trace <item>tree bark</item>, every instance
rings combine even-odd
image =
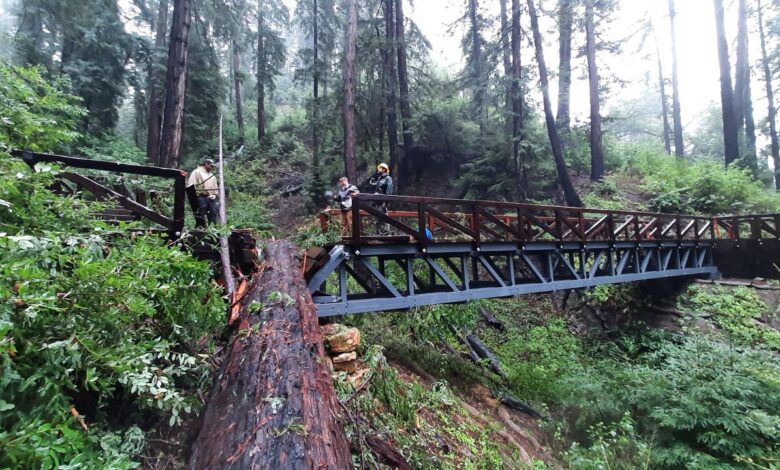
[[[756,174],[758,170],[756,154],[756,147],[755,124],[753,115],[750,79],[751,74],[749,56],[749,45],[747,23],[747,0],[739,0],[738,17],[738,28],[736,60],[734,106],[738,130],[741,134],[744,129],[746,153],[743,157],[743,163]]]
[[[338,404],[331,378],[325,366],[323,346],[315,309],[302,276],[294,245],[287,240],[269,242],[265,250],[263,273],[254,275],[247,293],[240,301],[240,315],[236,323],[237,327],[202,418],[203,426],[194,444],[190,464],[193,469],[221,468],[228,469],[266,468],[281,469],[343,469],[352,467],[348,442],[338,418]]]
[[[759,29],[762,57],[762,64],[768,104],[768,119],[770,134],[771,153],[774,164],[774,171],[775,189],[780,192],[780,140],[778,137],[776,126],[776,118],[777,110],[774,103],[774,92],[772,86],[772,74],[770,68],[769,58],[767,53],[766,40],[763,21],[763,10],[761,0],[757,0],[757,6]]]
[[[318,0],[313,0],[313,108],[312,131],[312,149],[313,185],[316,191],[322,188],[321,179],[319,147],[319,129],[320,117],[319,94],[319,82],[320,76],[319,53],[318,17],[319,15]],[[314,194],[315,198],[319,197],[319,194]]]
[[[507,13],[506,0],[499,0],[500,6],[501,36],[501,43],[502,57],[504,72],[504,79],[506,88],[505,97],[505,108],[508,114],[512,114],[512,64],[510,39],[511,31]]]
[[[543,46],[536,10],[533,0],[527,0],[533,35],[536,55],[539,71],[542,93],[546,125],[559,179],[564,195],[566,202],[569,206],[581,207],[582,204],[572,183],[563,155],[561,143],[558,134],[555,120],[549,95],[549,83],[547,73],[547,69],[544,57]]]
[[[191,21],[191,0],[174,0],[171,34],[170,38],[166,79],[164,113],[160,160],[162,166],[176,168],[180,162],[182,137],[183,137],[183,116],[186,86],[188,37]]]
[[[668,117],[668,107],[666,91],[666,81],[664,77],[662,62],[658,41],[655,30],[651,22],[650,26],[656,49],[657,62],[659,86],[659,91],[661,99],[661,106],[663,129],[663,138],[665,151],[668,155],[672,154],[670,137],[671,133]]]
[[[722,114],[725,154],[725,165],[728,166],[739,159],[738,133],[737,124],[734,108],[734,96],[731,77],[731,68],[729,59],[728,46],[725,29],[723,5],[722,0],[713,0],[715,13],[716,25],[716,36],[719,60],[721,91]]]
[[[168,9],[168,0],[160,0],[155,35],[155,44],[154,53],[150,59],[148,89],[148,110],[147,133],[147,160],[153,165],[159,165],[160,143],[160,136],[163,112],[163,105],[162,96],[159,89],[157,66],[158,60],[162,57],[166,41]]]
[[[245,133],[241,97],[241,83],[240,60],[240,53],[238,44],[235,38],[233,40],[232,48],[233,58],[233,72],[234,82],[235,104],[236,121],[239,134],[239,142],[243,144],[245,137]]]
[[[597,181],[603,179],[604,173],[604,159],[602,146],[599,86],[598,70],[596,60],[596,46],[594,12],[594,0],[586,0],[586,23],[587,57],[589,81],[590,109],[590,125],[591,175],[590,177],[592,181]]]
[[[256,72],[257,92],[257,126],[258,142],[262,142],[266,131],[265,91],[265,75],[266,65],[264,33],[263,0],[258,0],[257,23],[258,38],[257,39],[257,68]]]
[[[482,56],[481,43],[479,35],[478,8],[478,0],[468,0],[468,13],[471,26],[470,31],[472,47],[471,61],[472,61],[469,73],[472,83],[474,107],[475,118],[478,122],[481,133],[485,131],[486,123],[485,94],[485,86],[483,78]]]
[[[344,157],[345,171],[348,178],[353,184],[357,182],[357,167],[355,151],[356,140],[355,135],[354,110],[355,103],[354,96],[355,48],[357,25],[357,0],[348,0],[346,29],[345,30],[345,56],[343,70],[343,106],[342,110],[344,133]]]
[[[398,144],[397,129],[396,98],[396,89],[397,85],[396,80],[397,74],[396,69],[395,36],[394,13],[393,14],[394,0],[384,0],[385,31],[386,39],[384,61],[384,68],[386,92],[386,112],[389,158],[391,171],[395,173],[394,182],[397,189],[400,185],[399,164],[397,144]]]
[[[559,0],[559,10],[558,14],[559,30],[559,77],[557,117],[557,124],[559,132],[568,133],[570,128],[570,103],[572,75],[571,63],[572,45],[573,0]]]
[[[668,4],[670,20],[672,45],[672,111],[674,131],[675,155],[678,157],[684,157],[684,146],[681,115],[681,110],[679,94],[678,69],[677,58],[676,31],[675,21],[676,13],[674,5],[674,0],[669,0]]]
[[[413,133],[411,126],[411,121],[412,117],[410,104],[407,65],[407,60],[405,36],[403,5],[403,0],[395,0],[395,19],[397,47],[399,90],[399,96],[400,110],[402,118],[402,133],[405,157],[414,144]]]
[[[524,106],[522,92],[521,43],[520,17],[521,13],[520,0],[512,0],[511,48],[512,64],[512,81],[511,85],[512,105],[512,148],[518,198],[524,202],[528,197],[528,188],[527,169],[525,163],[525,153],[522,148],[522,144],[524,129]]]

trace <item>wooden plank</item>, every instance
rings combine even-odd
[[[71,167],[115,172],[169,178],[183,177],[187,173],[176,169],[122,163],[102,160],[98,160],[67,156],[35,152],[23,150],[12,150],[11,154],[22,159],[31,166],[41,162],[54,163],[60,163]]]
[[[173,224],[173,220],[120,194],[105,186],[100,184],[89,178],[70,172],[61,172],[60,176],[80,185],[100,199],[103,200],[113,200],[134,213],[170,229]]]

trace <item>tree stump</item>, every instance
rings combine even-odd
[[[202,428],[194,444],[189,466],[194,469],[218,468],[223,469],[346,469],[352,466],[348,442],[338,416],[338,404],[331,378],[325,364],[323,346],[315,309],[303,278],[294,245],[288,241],[276,241],[266,246],[264,265],[254,277],[246,295],[240,302],[241,308],[235,332],[202,418]]]

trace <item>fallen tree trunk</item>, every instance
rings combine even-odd
[[[495,317],[491,311],[485,307],[479,307],[479,312],[482,317],[488,325],[500,331],[504,331],[505,327],[503,323]]]
[[[218,468],[223,469],[342,469],[351,467],[349,445],[338,417],[338,405],[331,379],[325,365],[323,347],[315,310],[301,273],[294,245],[287,241],[272,242],[266,247],[264,264],[259,273],[254,276],[246,293],[240,301],[240,310],[235,332],[203,416],[202,428],[193,447],[189,466],[194,469]]]

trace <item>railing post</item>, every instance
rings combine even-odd
[[[472,228],[475,233],[476,237],[475,241],[478,245],[481,241],[481,225],[479,217],[479,209],[477,203],[471,205],[472,211]]]
[[[616,236],[614,232],[615,231],[614,220],[614,214],[612,213],[608,213],[607,216],[607,231],[608,229],[607,239],[611,242],[615,242],[617,237]]]
[[[518,221],[517,223],[518,227],[518,231],[521,236],[520,239],[521,242],[526,242],[530,240],[530,235],[526,229],[525,214],[527,210],[524,206],[517,209]]]
[[[586,230],[585,229],[584,211],[582,209],[578,209],[578,230],[580,239],[582,242],[586,242],[585,237]]]
[[[418,203],[418,227],[419,231],[418,242],[422,245],[426,245],[428,240],[425,232],[426,226],[426,216],[425,218],[426,210],[426,203]]]
[[[556,210],[555,209],[554,214],[555,232],[557,236],[558,241],[561,243],[563,242],[563,235],[561,215],[560,211]]]
[[[753,216],[750,218],[751,234],[752,239],[760,239],[762,238],[761,234],[762,230],[761,225],[761,220],[757,216]]]
[[[175,237],[181,236],[184,227],[185,209],[185,189],[186,183],[184,173],[179,173],[175,179],[174,196],[173,219],[172,227],[169,228]],[[227,201],[220,201],[220,204],[225,204]]]
[[[353,244],[359,245],[361,242],[361,216],[360,214],[361,200],[359,196],[357,196],[352,199],[353,202],[352,207],[352,238]]]
[[[635,234],[634,232],[634,237],[636,241],[641,241],[641,237],[639,221],[639,217],[640,216],[636,215],[631,216],[633,217],[634,223],[633,222]]]
[[[678,242],[681,242],[683,237],[682,236],[681,232],[682,228],[681,221],[681,216],[678,214],[676,217],[675,222],[676,238]]]

